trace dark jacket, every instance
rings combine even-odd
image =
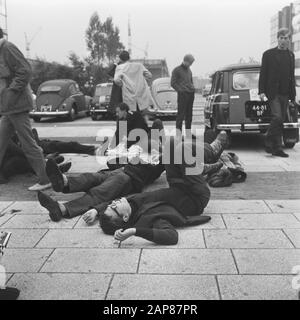
[[[205,223],[209,221],[210,217],[201,215],[203,216],[184,217],[172,206],[164,202],[153,202],[142,204],[138,203],[134,203],[134,199],[128,200],[133,209],[133,214],[129,222],[130,226],[136,228],[136,236],[143,238],[161,245],[175,245],[178,241],[178,234],[174,227],[183,227],[197,225]]]
[[[180,92],[191,92],[191,93],[195,92],[195,88],[194,87],[192,73],[190,69],[182,64],[181,65],[175,68],[172,73],[171,81],[171,85],[174,89],[175,91]]]
[[[30,65],[23,55],[15,45],[3,39],[0,42],[0,114],[7,115],[19,113],[32,110],[33,106],[33,102],[30,85],[29,84],[32,74]]]
[[[123,102],[122,91],[122,87],[121,87],[117,85],[113,82],[113,84],[110,98],[110,102],[108,111],[114,115],[117,105]],[[108,73],[109,77],[113,79],[115,74],[115,72],[117,65],[115,64],[109,69]]]
[[[278,93],[280,79],[279,78],[280,75],[279,70],[279,65],[278,48],[273,48],[264,52],[262,59],[262,63],[261,68],[259,82],[259,95],[264,92],[269,100],[273,100]],[[289,95],[289,99],[293,101],[295,100],[296,93],[295,84],[295,77],[294,73],[295,67],[295,57],[293,52],[289,51],[290,55],[291,63],[290,62],[291,69],[289,81],[290,81],[289,86],[290,90]]]

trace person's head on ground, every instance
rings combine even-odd
[[[289,29],[287,28],[281,28],[277,33],[278,45],[279,49],[283,49],[284,50],[289,48],[290,41],[291,37],[291,33]]]
[[[194,63],[195,59],[193,55],[191,54],[186,54],[184,57],[183,61],[183,65],[187,67],[192,67],[190,66]]]
[[[131,206],[125,197],[115,200],[110,203],[104,203],[99,210],[98,208],[100,225],[102,229],[105,234],[113,235],[117,230],[129,227],[128,226],[128,222],[131,216],[132,212]]]
[[[129,110],[129,106],[125,103],[121,103],[117,105],[116,110],[116,116],[118,120],[126,120],[127,118],[127,117]]]
[[[124,63],[130,60],[130,55],[128,51],[124,50],[119,54],[120,63]]]

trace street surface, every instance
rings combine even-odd
[[[44,209],[39,206],[35,194],[26,190],[35,181],[33,176],[19,176],[12,179],[9,184],[0,186],[0,229],[11,231],[13,234],[3,260],[8,273],[8,285],[18,287],[21,291],[20,299],[293,299],[297,299],[297,291],[292,288],[293,267],[300,264],[300,145],[287,151],[290,155],[289,159],[276,158],[264,153],[262,137],[256,134],[246,135],[236,134],[230,150],[238,155],[248,174],[246,182],[226,188],[211,189],[212,199],[204,212],[213,218],[208,224],[179,230],[179,242],[176,246],[162,247],[139,238],[131,238],[121,244],[115,241],[113,237],[104,235],[98,225],[87,227],[80,217],[58,223],[51,222]],[[40,137],[77,141],[89,144],[97,144],[96,137],[99,130],[114,132],[114,121],[93,121],[89,118],[82,118],[72,122],[46,120],[34,125],[38,130]],[[94,157],[82,155],[64,155],[73,162],[70,174],[99,170],[100,165]],[[194,123],[195,127],[203,129],[203,99],[199,97],[195,100]],[[72,199],[78,195],[62,195],[50,190],[46,192],[61,201]],[[151,190],[166,186],[165,175],[146,190]],[[167,131],[171,133],[175,126],[174,119],[164,122]]]

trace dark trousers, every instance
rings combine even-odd
[[[33,135],[30,122],[29,114],[27,111],[22,113],[2,116],[0,123],[0,169],[3,164],[3,160],[7,150],[8,145],[10,142],[10,140],[17,131],[18,138],[21,144],[24,153],[34,171],[38,177],[40,184],[45,184],[50,183],[46,173],[45,168],[45,160],[43,155],[42,150],[37,144]]]
[[[178,111],[176,121],[176,128],[182,131],[182,128],[183,120],[185,120],[185,128],[187,129],[191,129],[192,120],[193,114],[194,94],[195,93],[185,92],[178,92],[178,96],[177,100],[178,106]]]
[[[283,126],[283,124],[286,118],[289,98],[290,97],[282,95],[278,95],[272,100],[270,100],[270,105],[271,113],[272,117],[270,125],[266,135],[266,141],[267,145],[271,147],[273,151],[277,151],[282,149]]]
[[[95,153],[95,147],[90,145],[84,145],[77,142],[67,142],[52,140],[48,140],[44,139],[46,140],[40,140],[39,144],[45,154],[58,153],[68,153],[85,154],[94,155]]]
[[[112,172],[101,173],[88,173],[82,174],[76,177],[68,177],[68,188],[63,192],[67,193],[84,192],[86,193],[81,197],[64,204],[70,218],[83,214],[91,208],[104,202],[112,200],[126,195],[133,191],[133,186],[130,177],[124,173],[122,169],[119,169]]]

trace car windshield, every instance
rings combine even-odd
[[[106,96],[111,94],[111,92],[112,86],[110,85],[108,86],[97,86],[95,92],[95,96],[99,96],[98,97],[102,96]]]
[[[233,88],[236,90],[246,90],[257,89],[258,87],[259,75],[259,71],[242,71],[238,72],[235,72],[233,76]]]
[[[42,92],[40,93],[56,92],[60,92],[62,88],[59,86],[43,86],[40,91]]]

